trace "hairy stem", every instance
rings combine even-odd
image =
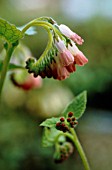
[[[41,21],[41,20],[36,19],[30,22],[23,28],[22,33],[25,33],[27,29],[28,30],[30,27],[35,26],[39,26],[46,27],[51,29],[57,34],[58,34],[59,37],[62,38],[62,36],[60,32],[56,27],[49,23],[45,21]]]
[[[8,49],[7,49],[5,58],[3,62],[3,65],[0,78],[0,101],[1,99],[1,94],[5,79],[8,68],[9,62],[14,49],[14,45],[13,47],[12,44],[9,44]]]
[[[90,170],[89,164],[83,149],[77,136],[76,131],[75,133],[74,129],[70,129],[71,134],[69,133],[66,134],[66,136],[70,138],[76,147],[82,160],[85,170]]]

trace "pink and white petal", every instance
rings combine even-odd
[[[55,38],[55,45],[59,52],[62,52],[66,50],[66,45],[65,47],[64,41],[59,38],[58,37],[58,42]]]
[[[57,79],[59,80],[63,80],[69,77],[70,74],[66,68],[67,67],[60,67],[60,65],[57,69],[58,76]]]
[[[62,23],[59,27],[59,28],[62,33],[63,34],[67,37],[74,41],[75,42],[80,45],[82,45],[84,41],[81,37],[70,29],[70,28],[63,24]]]
[[[77,65],[82,66],[88,62],[88,60],[80,50],[79,52],[75,57],[75,61]]]
[[[59,29],[62,33],[64,35],[68,37],[69,39],[72,33],[71,29],[67,26],[63,24],[62,23],[59,27]]]
[[[74,33],[73,33],[70,38],[79,45],[82,45],[84,41],[78,34]]]
[[[71,46],[69,43],[68,45],[68,49],[71,53],[74,57],[78,52],[79,54],[79,49],[78,48],[72,40],[71,42]]]
[[[40,88],[42,85],[42,78],[39,76],[35,78],[31,73],[31,76],[29,78],[29,82],[32,82],[32,88]]]
[[[69,50],[66,49],[63,53],[60,53],[59,57],[61,62],[63,66],[67,66],[72,63],[74,62],[74,57]]]

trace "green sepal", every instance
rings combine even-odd
[[[57,50],[53,45],[50,50],[49,50],[45,56],[44,55],[40,56],[40,58],[38,60],[31,58],[28,59],[28,61],[26,61],[26,70],[27,68],[29,73],[34,73],[34,77],[38,77],[36,76],[41,75],[42,72],[47,72],[47,69],[49,69],[49,67],[57,53]]]
[[[35,19],[39,21],[40,19],[40,21],[44,21],[49,23],[53,25],[53,24],[57,24],[57,23],[53,18],[49,17],[48,17],[44,16],[46,17],[42,17]]]
[[[17,29],[15,25],[11,24],[5,20],[1,18],[0,19],[0,37],[1,37],[7,41],[8,42],[12,44],[13,43],[22,38],[23,38],[24,35],[22,33],[19,29]]]
[[[76,119],[79,119],[83,114],[86,108],[87,98],[87,93],[88,92],[84,91],[81,93],[72,100],[64,110],[62,114],[63,115],[66,117],[68,116],[66,115],[70,112],[73,112]]]

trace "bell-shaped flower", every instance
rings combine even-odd
[[[71,46],[69,43],[68,48],[70,52],[71,52],[74,57],[74,60],[77,65],[82,66],[88,62],[88,60],[84,55],[78,48],[73,41],[72,43],[71,41]]]
[[[67,49],[64,43],[64,41],[59,38],[58,37],[58,42],[56,39],[55,41],[55,45],[59,53],[59,57],[62,64],[62,65],[67,66],[72,63],[74,62],[74,58],[70,51]]]
[[[68,66],[66,66],[66,70],[67,69],[69,73],[75,72],[76,70],[75,64],[77,64],[75,62],[73,63]]]
[[[64,35],[69,38],[75,42],[80,45],[82,45],[82,44],[84,41],[81,37],[70,29],[70,28],[63,24],[62,23],[59,27],[59,29],[62,33]]]
[[[54,79],[63,80],[67,78],[67,76],[68,78],[70,74],[66,67],[62,64],[57,55],[55,58],[55,62],[53,61],[50,67],[51,67],[52,73]]]

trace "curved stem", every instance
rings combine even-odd
[[[52,46],[53,39],[50,29],[47,27],[43,27],[47,30],[49,38],[48,41],[47,45],[44,51],[39,59],[42,60],[44,56],[46,56],[49,50]]]
[[[71,135],[70,133],[66,133],[66,136],[71,139],[74,144],[76,147],[79,153],[82,160],[83,164],[85,168],[85,170],[90,170],[89,164],[87,160],[86,156],[82,147],[79,140],[78,139],[76,132],[75,133],[74,129],[70,129]]]
[[[47,45],[44,51],[41,56],[38,60],[38,63],[41,62],[42,58],[43,60],[43,56],[44,58],[52,46],[53,38],[50,28],[52,25],[48,23],[42,21],[36,22],[32,21],[34,22],[32,22],[27,25],[25,26],[27,27],[23,27],[25,28],[21,31],[24,32],[30,27],[34,25],[42,26],[43,27],[47,30],[49,38],[48,41]],[[36,63],[35,64],[36,66]]]
[[[1,72],[0,81],[0,100],[1,98],[1,94],[3,86],[5,79],[8,67],[9,62],[14,49],[14,45],[13,47],[12,44],[9,44],[8,49],[7,49],[5,58],[3,62],[3,67]]]
[[[24,32],[32,26],[38,26],[47,27],[51,29],[57,34],[58,34],[61,39],[62,37],[62,36],[59,30],[51,24],[45,21],[41,21],[37,19],[34,20],[30,22],[23,28],[22,33],[26,33]]]

